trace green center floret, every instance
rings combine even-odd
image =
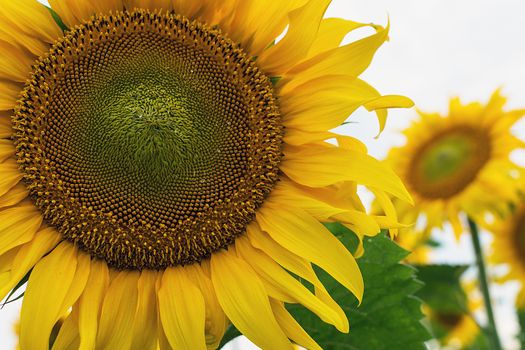
[[[466,125],[459,125],[448,129],[443,130],[424,143],[415,153],[410,166],[411,177],[409,181],[416,192],[423,197],[432,198],[447,198],[456,195],[465,189],[477,175],[480,170],[484,167],[490,156],[491,145],[487,136],[484,132]]]
[[[129,173],[143,173],[151,176],[152,180],[166,180],[172,172],[181,171],[190,164],[202,141],[202,134],[199,130],[199,124],[205,122],[195,114],[191,105],[193,97],[180,93],[169,92],[163,86],[140,83],[136,86],[114,97],[114,103],[107,107],[104,114],[100,115],[100,122],[105,124],[105,131],[98,139],[106,142],[96,142],[93,146],[102,154],[107,153],[106,157],[123,167],[129,168]]]

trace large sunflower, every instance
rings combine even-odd
[[[511,127],[525,112],[524,110],[503,111],[505,100],[497,90],[486,106],[476,102],[464,105],[456,98],[450,100],[450,109],[448,115],[420,113],[420,119],[414,122],[405,132],[407,142],[404,146],[392,149],[388,156],[387,161],[401,177],[413,196],[416,203],[413,207],[402,202],[396,201],[396,207],[401,223],[412,224],[422,219],[428,232],[435,227],[441,227],[444,222],[450,222],[457,236],[464,230],[460,218],[460,213],[464,213],[478,221],[483,221],[486,214],[492,214],[500,217],[509,213],[509,203],[517,201],[518,185],[517,179],[524,176],[523,169],[511,161],[509,156],[512,151],[525,146],[524,142],[511,134]]]
[[[20,339],[21,349],[46,349],[54,324],[65,317],[53,349],[112,349],[201,349],[217,347],[229,321],[262,349],[287,349],[292,341],[311,349],[319,348],[285,309],[283,303],[300,303],[345,333],[350,327],[343,311],[332,299],[314,273],[312,264],[319,265],[361,300],[364,283],[353,255],[322,225],[323,221],[343,221],[362,237],[396,224],[392,216],[368,216],[356,194],[357,183],[366,185],[380,195],[410,200],[400,180],[386,167],[366,154],[366,148],[356,140],[329,133],[360,106],[376,111],[383,127],[387,108],[411,106],[407,98],[381,95],[358,77],[369,64],[377,48],[387,39],[388,28],[372,26],[374,34],[340,47],[346,33],[367,25],[336,18],[322,19],[330,0],[263,1],[259,0],[152,0],[50,0],[54,12],[33,0],[1,1],[0,12],[0,208],[0,294],[2,298],[31,270],[21,312]],[[309,281],[316,289],[313,293],[288,272]],[[274,41],[289,26],[283,40]],[[338,146],[324,141],[336,137]]]

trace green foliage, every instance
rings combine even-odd
[[[241,335],[243,335],[232,325],[230,325],[224,335],[218,348],[220,349],[224,347],[227,343]]]
[[[29,278],[32,271],[32,268],[17,284],[11,291],[7,296],[4,302],[1,307],[3,308],[6,305],[16,301],[20,299],[24,296],[25,292],[21,292],[18,296],[14,297],[14,294],[26,284]]]
[[[490,350],[491,346],[489,340],[486,335],[482,332],[481,331],[475,340],[474,340],[472,344],[468,345],[464,350]]]
[[[68,30],[67,26],[64,23],[60,17],[51,7],[45,6],[49,12],[50,12],[52,17],[61,30],[64,32]]]
[[[272,76],[271,75],[270,80],[273,85],[277,85],[277,83],[283,78],[280,76]]]
[[[517,310],[517,314],[520,327],[520,331],[518,335],[518,339],[520,343],[521,347],[521,349],[525,349],[525,309],[522,308]]]
[[[332,326],[324,323],[314,314],[299,305],[288,305],[288,309],[311,336],[325,349],[336,350],[340,349],[365,350],[410,350],[425,349],[424,341],[431,337],[420,321],[423,316],[420,309],[422,303],[414,295],[423,285],[415,279],[415,269],[399,262],[409,254],[382,234],[372,238],[366,238],[364,242],[365,254],[358,262],[362,272],[365,284],[365,292],[363,302],[359,307],[355,297],[332,278],[322,271],[317,270],[319,277],[335,300],[342,306],[350,322],[350,333],[346,334],[341,333]],[[343,226],[338,224],[325,225],[340,239],[350,251],[355,251],[358,241],[355,235]],[[232,327],[223,338],[223,345],[240,334]]]
[[[426,305],[437,315],[452,322],[453,319],[463,317],[471,312],[468,307],[468,297],[462,287],[460,281],[461,276],[469,266],[462,265],[420,265],[415,267],[418,269],[418,278],[426,284],[416,295],[421,298]],[[487,350],[491,348],[488,339],[481,330],[479,334],[472,344],[467,345],[463,350]],[[442,339],[450,332],[450,325],[442,324],[436,320],[430,320],[430,326],[434,337],[438,339]]]
[[[358,307],[356,298],[324,272],[319,271],[320,278],[336,301],[343,307],[350,322],[350,334],[339,333],[333,326],[325,324],[310,312],[300,306],[292,305],[289,308],[308,333],[325,349],[354,349],[373,350],[387,349],[391,350],[402,349],[425,349],[424,341],[429,339],[429,334],[420,321],[423,316],[420,309],[421,303],[413,294],[423,285],[415,279],[415,271],[412,267],[399,263],[408,253],[382,234],[373,238],[366,238],[364,242],[365,254],[358,262],[362,272],[365,284],[365,291],[362,305]],[[350,231],[341,236],[339,231],[343,226],[339,226],[334,232],[351,251],[354,240]]]
[[[468,312],[467,303],[467,297],[461,286],[460,281],[461,276],[467,268],[467,266],[459,265],[455,266],[451,265],[416,265],[418,271],[417,276],[426,285],[417,292],[417,296],[421,298],[431,309],[450,314],[454,313],[461,314]]]

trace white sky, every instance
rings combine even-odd
[[[525,13],[525,2],[520,0],[333,0],[326,17],[343,17],[358,21],[386,24],[388,17],[391,23],[390,41],[381,48],[371,66],[362,77],[385,94],[403,94],[412,98],[420,110],[446,112],[449,97],[459,95],[465,100],[486,100],[497,87],[502,87],[511,108],[525,108]],[[391,113],[386,129],[379,139],[373,139],[377,132],[377,125],[373,116],[363,111],[356,112],[351,119],[358,124],[350,124],[343,131],[364,141],[373,155],[380,158],[384,157],[389,147],[404,143],[397,131],[403,129],[415,115],[414,111],[399,110]],[[517,344],[512,337],[517,328],[512,306],[516,285],[493,288],[498,326],[503,337],[506,349],[518,349]],[[445,248],[437,252],[434,257],[438,262],[467,263],[474,261],[468,237],[456,244],[450,231],[436,234],[445,242]],[[14,349],[15,340],[11,329],[19,311],[19,302],[0,309],[0,349]],[[525,121],[514,131],[525,139]],[[246,349],[251,348],[244,342],[239,342],[230,349]],[[515,155],[515,160],[525,164],[525,152]]]

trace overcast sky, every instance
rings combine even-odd
[[[509,107],[525,108],[525,18],[525,2],[520,0],[334,0],[327,13],[327,17],[343,17],[358,21],[386,24],[389,17],[391,23],[390,42],[381,47],[371,67],[362,77],[385,94],[405,94],[414,100],[420,110],[446,112],[449,97],[458,95],[467,100],[487,100],[495,88],[502,87],[504,93],[509,99]],[[399,110],[391,113],[386,130],[379,139],[373,139],[377,132],[377,125],[372,115],[362,111],[356,112],[352,118],[358,124],[349,124],[344,131],[366,142],[371,153],[379,158],[384,157],[389,147],[404,143],[397,131],[404,128],[415,115],[414,111]],[[494,288],[499,325],[507,349],[517,349],[517,343],[512,339],[517,327],[512,312],[512,297],[517,288],[512,286]],[[446,243],[446,248],[434,254],[437,262],[468,263],[473,260],[468,236],[456,245],[449,231],[439,234]],[[15,343],[12,328],[19,311],[19,302],[0,309],[0,349],[14,349]],[[525,121],[514,131],[525,138]],[[513,156],[517,161],[525,163],[525,152]],[[236,349],[248,349],[247,345],[242,343]]]

